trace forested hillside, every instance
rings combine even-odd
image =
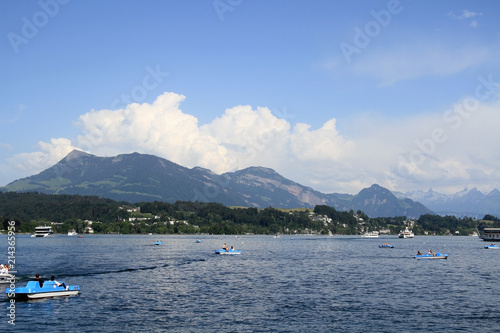
[[[271,207],[263,209],[225,206],[219,203],[180,201],[174,203],[158,202],[145,202],[133,204],[90,196],[8,192],[0,194],[0,218],[3,223],[3,230],[7,230],[7,221],[16,220],[16,232],[32,233],[37,225],[51,225],[55,233],[65,233],[73,228],[79,233],[115,233],[128,234],[132,233],[185,234],[207,233],[212,234],[302,234],[306,233],[354,235],[373,230],[382,230],[387,233],[396,234],[408,224],[417,235],[469,235],[478,228],[489,227],[500,227],[500,220],[487,214],[483,220],[468,218],[461,219],[451,216],[423,215],[417,220],[408,220],[405,216],[386,218],[370,218],[361,211],[338,211],[334,208],[324,205],[317,205],[314,209],[278,209]]]

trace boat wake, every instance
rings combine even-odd
[[[205,259],[193,259],[191,260],[184,260],[178,261],[174,264],[167,263],[162,265],[158,265],[142,267],[126,268],[114,270],[106,271],[91,272],[71,274],[71,273],[67,274],[63,274],[59,273],[58,276],[66,278],[77,277],[83,277],[96,276],[110,274],[130,273],[132,272],[152,270],[164,268],[170,266],[181,266],[190,264],[196,262],[205,261]],[[23,282],[28,281],[33,279],[33,276],[21,275],[23,276],[17,275],[16,278],[16,282]]]

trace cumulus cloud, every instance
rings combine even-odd
[[[29,153],[23,153],[15,155],[7,160],[8,167],[15,170],[14,175],[17,177],[22,175],[23,176],[31,175],[39,172],[55,164],[63,158],[76,147],[72,145],[71,140],[64,138],[52,138],[49,143],[45,142],[38,142],[38,151]],[[2,166],[2,171],[5,172],[5,165]]]
[[[10,164],[27,173],[34,170],[39,171],[51,166],[76,147],[100,156],[107,156],[136,151],[157,155],[188,167],[201,166],[219,173],[232,171],[254,165],[259,165],[279,169],[296,160],[307,162],[311,160],[323,160],[336,161],[351,144],[336,131],[334,119],[328,121],[319,130],[310,130],[309,125],[299,124],[292,129],[287,120],[279,118],[265,107],[237,106],[226,110],[222,115],[206,125],[199,126],[196,117],[182,112],[180,105],[186,97],[173,93],[163,93],[152,104],[144,103],[134,103],[117,110],[93,110],[79,117],[75,125],[80,129],[80,134],[72,141],[68,139],[52,139],[50,143],[39,142],[40,151],[17,155],[11,159]]]
[[[131,104],[120,110],[93,110],[81,116],[76,123],[81,132],[75,140],[60,138],[38,143],[38,151],[14,156],[7,162],[26,177],[53,165],[73,149],[79,148],[102,157],[131,152],[151,153],[188,167],[200,166],[221,173],[258,165],[272,168],[288,178],[323,192],[341,192],[354,193],[374,183],[396,190],[435,189],[458,189],[474,186],[485,189],[491,188],[499,177],[500,156],[495,145],[500,139],[496,126],[500,121],[500,102],[494,101],[464,99],[440,112],[389,120],[364,116],[356,120],[356,132],[349,133],[349,138],[337,130],[336,119],[327,120],[320,128],[312,129],[310,125],[301,122],[292,127],[287,120],[278,117],[265,107],[238,106],[225,110],[223,115],[200,127],[196,117],[182,112],[180,106],[185,97],[174,93],[164,93],[151,104]]]
[[[336,130],[336,119],[332,119],[328,121],[318,130],[310,131],[310,125],[301,123],[297,124],[293,130],[290,142],[291,149],[297,159],[302,160],[315,161],[313,160],[339,161],[342,156],[350,151],[354,148],[353,142],[345,140]]]

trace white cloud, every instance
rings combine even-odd
[[[440,118],[430,115],[422,118],[422,120],[428,119],[427,125],[421,121],[409,120],[403,128],[408,128],[412,125],[419,134],[412,133],[413,142],[405,146],[405,151],[399,154],[399,162],[397,167],[392,166],[390,177],[397,181],[399,189],[412,188],[426,189],[424,187],[445,188],[475,187],[491,190],[497,181],[500,158],[496,148],[500,135],[496,129],[496,124],[500,123],[500,102],[479,102],[476,107],[464,113],[463,100],[448,110],[444,110]],[[440,135],[433,138],[432,131],[439,131]],[[481,174],[483,178],[477,178]]]
[[[73,141],[64,138],[52,139],[49,143],[39,142],[37,152],[16,155],[8,161],[8,166],[27,177],[53,165],[76,147],[100,156],[108,156],[135,151],[154,154],[188,167],[199,166],[221,173],[259,165],[272,168],[291,180],[324,192],[341,192],[354,193],[374,183],[396,190],[457,189],[467,186],[489,189],[499,180],[500,155],[495,144],[500,140],[500,133],[496,128],[500,121],[500,102],[478,102],[464,114],[465,99],[441,112],[390,120],[371,118],[365,115],[356,121],[356,131],[349,134],[349,138],[338,132],[335,119],[328,120],[319,129],[312,129],[309,124],[299,123],[293,127],[284,119],[277,118],[267,107],[238,106],[228,109],[209,124],[199,126],[196,118],[181,111],[180,106],[185,96],[166,92],[151,104],[132,104],[123,109],[92,111],[81,116],[77,123],[82,133]]]
[[[27,173],[36,169],[37,172],[53,165],[76,146],[99,156],[108,156],[135,151],[157,155],[188,167],[201,166],[220,173],[257,165],[279,169],[287,166],[293,161],[327,160],[332,161],[338,160],[342,153],[352,145],[335,130],[335,119],[328,121],[322,128],[313,131],[309,130],[309,125],[299,124],[292,130],[288,122],[275,116],[268,108],[244,106],[237,106],[226,110],[222,116],[203,126],[198,126],[198,119],[181,111],[180,106],[185,97],[174,93],[165,93],[157,98],[153,104],[131,104],[120,110],[93,110],[79,117],[76,124],[82,133],[72,142],[68,139],[54,139],[49,143],[38,143],[41,151],[14,156],[10,163]]]
[[[324,124],[320,129],[313,131],[309,131],[310,125],[306,124],[300,123],[295,126],[291,135],[290,147],[295,157],[300,160],[307,161],[323,160],[326,161],[339,161],[341,157],[354,149],[354,145],[353,142],[345,140],[336,130],[336,119],[331,119]]]
[[[63,158],[76,147],[71,144],[71,140],[64,138],[51,138],[50,143],[42,142],[38,142],[39,151],[28,153],[23,153],[15,155],[7,160],[8,168],[3,164],[2,169],[3,173],[6,173],[6,169],[13,169],[10,173],[16,177],[30,175],[38,173],[55,164]]]
[[[456,14],[453,12],[449,12],[447,15],[455,19],[459,19],[459,20],[472,18],[477,16],[481,16],[484,14],[480,12],[475,12],[467,10],[463,10],[459,12],[461,13]]]
[[[13,148],[11,144],[4,143],[0,142],[0,150],[11,150]]]
[[[372,50],[352,64],[352,69],[355,74],[362,75],[370,75],[376,77],[381,81],[381,85],[390,85],[403,80],[415,79],[426,76],[444,76],[458,73],[466,69],[481,63],[489,57],[489,52],[486,48],[478,47],[462,47],[454,49],[446,48],[437,44],[432,45],[416,44],[395,47],[390,50],[386,49]]]

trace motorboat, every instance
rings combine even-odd
[[[435,253],[433,254],[425,253],[427,254],[419,254],[412,256],[416,259],[446,259],[448,258],[448,254]]]
[[[390,243],[386,243],[378,246],[380,247],[378,248],[393,248],[396,246],[392,245],[388,244]]]
[[[226,249],[215,250],[215,254],[228,255],[236,255],[241,254],[242,250]]]
[[[400,231],[399,236],[399,238],[414,238],[414,234],[412,230],[408,230],[410,229],[407,227],[405,229]]]
[[[379,232],[377,231],[372,231],[370,232],[366,232],[361,236],[364,237],[371,238],[375,238],[379,237]]]
[[[47,237],[53,234],[53,231],[51,227],[43,226],[38,226],[40,227],[35,227],[35,233],[30,237]]]
[[[500,246],[499,245],[491,244],[483,247],[486,249],[500,249]]]
[[[77,233],[74,229],[69,231],[68,232],[68,236],[76,236],[77,234]]]
[[[27,282],[26,286],[22,287],[11,288],[7,288],[5,292],[8,298],[13,299],[35,299],[56,297],[63,296],[73,296],[77,295],[80,291],[80,287],[77,285],[72,285],[65,288],[63,286],[57,285],[55,281],[45,281],[41,287],[40,282],[35,280],[31,281]]]

